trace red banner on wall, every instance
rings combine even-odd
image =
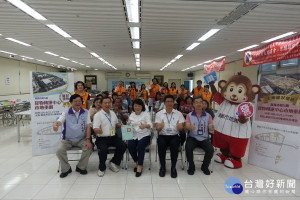
[[[253,65],[257,65],[274,62],[279,62],[279,61],[291,59],[300,57],[300,35],[296,35],[287,39],[275,41],[270,43],[266,45],[252,50],[248,50],[244,51],[243,67],[244,66],[245,67]]]
[[[216,61],[214,61],[208,64],[209,65],[204,65],[204,74],[206,74],[214,70],[218,71],[216,72],[223,71],[225,70],[225,61],[226,61],[224,57],[223,59]]]

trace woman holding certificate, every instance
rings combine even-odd
[[[145,149],[150,143],[150,139],[152,124],[151,120],[150,115],[149,113],[145,111],[145,107],[144,102],[140,99],[136,99],[133,103],[132,107],[134,112],[129,116],[128,124],[132,126],[133,130],[133,139],[128,141],[128,148],[129,152],[137,166],[133,169],[136,173],[136,177],[137,177],[141,176],[142,172],[144,157],[145,153]]]

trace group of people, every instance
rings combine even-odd
[[[177,91],[175,82],[171,84],[171,88],[166,84],[160,89],[156,79],[154,78],[149,90],[150,95],[148,100],[148,92],[145,85],[142,85],[140,91],[136,90],[134,81],[128,90],[124,88],[121,80],[110,98],[107,92],[98,95],[94,100],[91,109],[89,103],[89,95],[84,90],[84,82],[78,81],[75,85],[76,90],[75,94],[70,97],[71,108],[65,110],[59,118],[53,125],[54,131],[57,131],[59,126],[63,126],[62,139],[56,153],[61,163],[61,178],[66,177],[72,170],[67,157],[67,150],[74,146],[82,148],[82,155],[76,167],[76,171],[83,175],[87,173],[87,167],[89,158],[94,148],[92,137],[96,137],[95,144],[98,150],[99,164],[98,176],[102,177],[105,173],[107,156],[109,147],[114,146],[115,150],[114,155],[110,161],[108,167],[114,172],[118,172],[120,164],[127,148],[135,164],[134,170],[136,177],[142,176],[143,164],[146,147],[150,144],[151,136],[151,131],[153,124],[151,119],[149,110],[154,109],[155,115],[155,125],[158,135],[157,140],[158,152],[160,164],[159,176],[164,177],[166,173],[166,154],[167,148],[170,148],[171,156],[171,167],[170,174],[173,179],[177,177],[176,165],[178,156],[178,148],[185,143],[186,157],[189,166],[187,172],[189,175],[193,175],[195,170],[195,165],[193,159],[193,149],[200,146],[205,152],[204,160],[201,169],[206,176],[210,174],[208,167],[211,161],[214,151],[213,147],[210,140],[209,134],[213,129],[211,105],[211,94],[207,88],[201,88],[202,81],[197,81],[197,86],[192,90],[193,97],[189,96],[189,92],[182,86],[180,91]],[[133,132],[133,138],[126,142],[122,140],[122,136],[121,127],[127,124],[132,126]],[[148,101],[149,108],[146,106]]]

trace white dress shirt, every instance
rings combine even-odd
[[[131,126],[132,124],[133,130],[133,139],[138,139],[138,140],[142,139],[142,138],[150,135],[151,133],[152,124],[151,120],[150,115],[148,112],[144,111],[145,112],[141,112],[140,115],[135,115],[137,114],[133,112],[130,116],[128,121]],[[150,125],[150,129],[147,128],[141,129],[138,127],[142,124],[141,123],[145,124]]]
[[[101,125],[103,134],[97,134],[98,137],[106,137],[110,136],[110,130],[111,128],[115,129],[117,122],[118,124],[118,119],[116,115],[113,111],[110,110],[110,114],[106,113],[102,108],[101,111],[97,112],[94,116],[93,125],[93,129],[101,127],[99,126]]]
[[[63,124],[65,121],[65,114],[66,116],[65,112],[62,112],[61,116],[59,117],[57,121],[59,121]],[[91,124],[91,121],[89,111],[85,109],[86,112],[88,112],[87,119],[87,124]],[[78,119],[80,112],[80,110],[77,112],[72,108],[73,111],[77,119]]]
[[[173,109],[171,113],[169,115],[166,111],[166,109],[163,109],[157,113],[155,119],[155,123],[162,123],[163,120],[164,122],[164,128],[158,133],[161,135],[177,135],[179,134],[179,130],[177,128],[177,122],[180,123],[184,123],[185,121],[184,117],[183,117],[182,113],[174,109]]]

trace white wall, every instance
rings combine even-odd
[[[26,100],[29,99],[30,87],[29,72],[32,71],[58,71],[58,69],[50,67],[35,64],[16,60],[5,58],[0,57],[0,72],[1,70],[0,77],[0,100],[7,100],[22,99]],[[6,86],[5,81],[6,77],[10,77],[10,84]]]
[[[135,73],[150,73],[150,82],[154,75],[163,75],[164,77],[164,82],[168,82],[169,79],[181,79],[181,83],[183,83],[184,80],[190,80],[189,76],[188,78],[187,76],[187,72],[146,72],[130,71],[132,72],[127,71],[123,71],[120,73],[122,74],[117,77],[106,77],[104,71],[74,71],[74,81],[83,81],[84,83],[84,75],[97,75],[97,89],[100,90],[107,90],[107,79],[110,78],[120,78],[120,80],[121,80],[128,77],[125,76],[126,73],[130,73],[130,77],[127,78],[133,79],[137,78],[139,78],[135,76]],[[121,71],[117,71],[115,72],[119,72]]]

